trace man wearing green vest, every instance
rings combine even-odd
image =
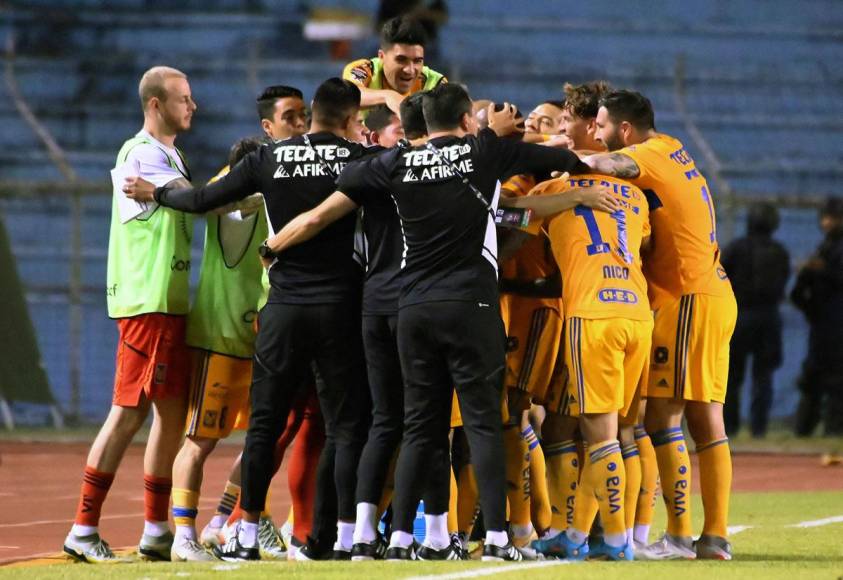
[[[381,30],[381,47],[378,51],[378,56],[370,59],[360,59],[347,64],[343,71],[342,78],[356,83],[361,89],[361,109],[385,103],[397,116],[401,101],[410,94],[431,89],[448,80],[443,75],[424,65],[424,48],[426,41],[425,30],[419,22],[408,17],[400,16],[387,21]]]
[[[109,316],[117,321],[119,336],[112,408],[88,455],[75,522],[64,543],[64,551],[77,560],[94,563],[120,561],[101,537],[98,530],[101,508],[128,445],[149,414],[151,407],[155,412],[144,458],[144,486],[145,526],[138,550],[144,558],[169,560],[173,537],[167,524],[173,460],[179,447],[186,412],[188,359],[185,341],[186,316],[189,306],[190,251],[193,222],[191,215],[153,204],[144,213],[122,224],[116,196],[112,205],[106,289]],[[190,174],[182,154],[174,146],[176,135],[189,129],[196,108],[185,73],[162,65],[145,71],[138,88],[144,115],[143,129],[121,147],[115,166],[133,163],[139,175],[156,184],[178,183],[189,185]]]

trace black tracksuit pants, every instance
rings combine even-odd
[[[505,530],[505,466],[501,453],[503,446],[501,403],[505,363],[505,332],[496,301],[492,304],[463,301],[438,301],[405,306],[400,310],[398,320],[398,347],[405,384],[404,399],[404,433],[396,470],[393,529],[411,533],[417,505],[428,482],[431,461],[436,449],[448,444],[452,392],[456,389],[468,441],[471,449],[487,530],[500,531]]]
[[[370,402],[362,350],[359,301],[344,303],[305,305],[270,302],[260,312],[251,390],[251,414],[242,461],[242,490],[241,505],[245,511],[262,511],[271,476],[275,443],[285,426],[291,403],[304,378],[311,372],[311,361],[315,362],[322,380],[317,382],[317,392],[325,422],[326,442],[320,473],[332,463],[339,519],[352,521],[356,518],[355,493],[357,465],[369,426]],[[314,536],[327,533],[337,522],[321,522],[314,519]],[[317,512],[330,513],[330,501],[317,499]],[[331,488],[323,482],[318,485],[318,492]]]

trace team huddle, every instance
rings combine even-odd
[[[732,469],[723,419],[730,341],[737,315],[734,294],[720,262],[712,192],[680,141],[656,131],[654,110],[646,96],[598,82],[564,86],[564,99],[541,102],[525,118],[514,106],[470,99],[467,90],[424,65],[424,29],[401,16],[384,24],[378,57],[356,61],[317,88],[308,111],[301,90],[284,85],[268,86],[256,100],[262,136],[241,139],[232,147],[227,166],[205,186],[192,185],[188,163],[174,143],[196,112],[186,75],[170,67],[153,67],[139,81],[145,127],[121,148],[115,165],[134,169],[113,200],[106,297],[120,334],[112,409],[88,455],[75,522],[63,545],[68,556],[87,562],[124,562],[98,534],[102,507],[126,448],[151,411],[155,411],[144,458],[145,522],[137,553],[145,559],[181,561],[318,560],[460,560],[517,561],[544,557],[611,560],[732,559],[727,529]],[[213,516],[200,533],[196,527],[204,463],[218,442],[236,429],[247,429],[245,447],[232,468]],[[270,513],[269,486],[286,453],[292,508],[280,529]],[[696,447],[705,523],[697,540],[691,525],[691,465],[682,419]],[[191,301],[188,287],[193,213],[207,219],[199,286]],[[650,529],[659,486],[668,512],[666,533],[651,542]],[[130,220],[122,216],[120,195],[140,204]],[[414,520],[423,500],[424,534],[414,536]]]

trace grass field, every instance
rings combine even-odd
[[[683,580],[748,578],[817,579],[843,579],[843,521],[810,527],[789,527],[799,523],[843,516],[843,492],[818,492],[813,493],[741,493],[733,495],[732,526],[748,527],[733,536],[735,560],[731,562],[597,563],[577,563],[547,562],[516,564],[494,564],[479,562],[426,563],[282,563],[229,564],[225,563],[195,564],[138,563],[107,566],[92,566],[61,561],[45,564],[24,563],[0,568],[0,577],[30,580],[53,578],[81,579],[111,577],[146,579],[185,578],[267,579],[281,577],[294,579],[317,578],[355,579],[428,577],[433,578],[465,578],[490,576],[533,579],[558,578],[635,580],[639,579],[666,578]],[[698,495],[694,500],[695,527],[699,528],[702,511]],[[659,509],[654,527],[657,531],[663,527],[663,510]]]

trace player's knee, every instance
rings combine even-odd
[[[211,453],[218,443],[219,440],[205,437],[188,436],[185,440],[183,448],[190,456],[192,458],[196,460],[204,460]]]
[[[114,406],[111,411],[107,425],[111,435],[118,438],[133,437],[135,434],[143,425],[147,416],[147,410],[142,407],[122,407]]]

